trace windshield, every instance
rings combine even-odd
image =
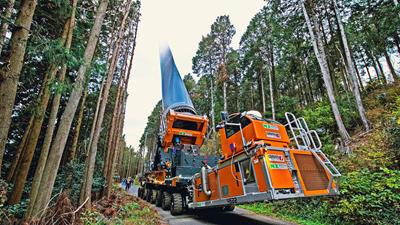
[[[282,124],[277,121],[270,119],[263,118],[255,116],[256,115],[247,114],[247,116],[254,120],[262,121],[275,124]]]

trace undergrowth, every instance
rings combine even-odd
[[[324,145],[324,151],[342,174],[340,186],[340,195],[333,197],[319,197],[251,204],[242,206],[242,207],[260,214],[281,218],[301,224],[400,224],[398,217],[400,213],[400,173],[399,169],[400,145],[400,86],[383,87],[378,85],[371,85],[364,93],[364,102],[368,117],[373,129],[367,133],[362,133],[358,116],[352,102],[347,99],[342,99],[338,101],[345,124],[353,136],[350,146],[352,153],[348,155],[342,154],[335,150],[335,140],[338,136],[335,130],[335,123],[331,115],[329,103],[321,102],[299,113],[306,118],[311,127],[319,132]]]
[[[158,225],[163,223],[157,213],[149,204],[140,199],[133,196],[127,194],[121,189],[114,188],[114,193],[110,199],[105,199],[96,203],[92,208],[83,212],[80,218],[81,222],[86,225],[106,225],[110,224],[115,225]]]

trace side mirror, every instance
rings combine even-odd
[[[228,112],[224,111],[222,111],[221,114],[221,119],[226,122],[228,119]]]

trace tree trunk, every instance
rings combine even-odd
[[[275,117],[275,113],[274,96],[274,91],[273,86],[274,86],[272,82],[272,70],[269,74],[269,82],[270,96],[271,106],[272,114],[272,118],[273,120],[277,119]]]
[[[386,76],[384,72],[381,64],[379,60],[379,57],[375,56],[375,59],[378,66],[379,70],[380,71],[382,80],[385,85],[387,84],[387,81]]]
[[[364,86],[362,82],[361,76],[360,75],[359,70],[357,66],[357,64],[355,60],[353,55],[352,54],[352,59],[354,68],[359,82],[361,90],[364,90]]]
[[[352,81],[353,93],[355,97],[356,102],[358,111],[364,127],[366,131],[369,131],[370,129],[369,123],[365,113],[365,109],[363,105],[357,79],[353,62],[350,51],[350,49],[343,25],[340,17],[340,13],[338,10],[336,0],[333,0],[334,10],[335,10],[335,14],[337,18],[340,34],[342,41],[346,58],[348,71],[351,79]]]
[[[132,0],[130,0],[125,10],[123,19],[122,19],[119,32],[113,53],[111,63],[107,75],[107,77],[103,93],[103,98],[100,104],[99,112],[98,116],[98,120],[96,124],[94,124],[95,130],[93,137],[88,157],[86,158],[85,167],[85,182],[83,183],[81,191],[83,191],[80,196],[79,202],[82,204],[88,199],[85,205],[86,209],[91,206],[91,192],[93,180],[93,175],[97,150],[97,145],[100,137],[100,133],[104,115],[106,105],[108,100],[109,92],[116,67],[119,55],[121,42],[124,34],[126,21],[131,7]]]
[[[398,81],[398,77],[392,63],[389,55],[385,49],[384,53],[384,57],[385,55],[386,62],[389,68],[389,69],[394,81],[396,82]]]
[[[369,83],[372,79],[369,69],[369,67],[364,57],[362,55],[363,63],[364,61],[364,66],[366,70],[368,75],[369,81]]]
[[[397,33],[395,32],[394,31],[393,38],[397,48],[397,50],[400,56],[400,39]]]
[[[35,204],[37,199],[37,196],[42,178],[43,172],[46,165],[48,155],[56,123],[57,116],[61,98],[61,93],[56,92],[53,98],[51,108],[44,140],[42,147],[41,153],[39,159],[35,172],[31,188],[29,199],[30,199],[27,210],[24,217],[27,220],[38,212]],[[68,50],[71,48],[73,34],[73,30],[75,26],[75,12],[77,4],[77,0],[73,0],[72,5],[71,16],[68,25],[65,45],[65,49]],[[63,83],[65,78],[67,68],[65,64],[63,64],[58,72],[58,78],[60,83]],[[35,214],[31,213],[35,212]]]
[[[86,71],[92,60],[95,49],[106,12],[109,0],[101,0],[97,9],[94,24],[90,33],[84,55],[83,62],[78,71],[76,80],[66,106],[62,117],[54,140],[48,158],[43,174],[39,190],[43,190],[38,193],[37,199],[35,204],[38,212],[41,212],[47,205],[50,199],[59,166],[68,136],[72,121],[82,94]]]
[[[15,0],[8,0],[7,3],[7,5],[5,9],[5,13],[3,17],[2,18],[3,23],[2,23],[0,31],[0,56],[4,45],[6,37],[8,30],[9,23],[8,21],[11,17],[13,9],[15,2]]]
[[[33,121],[33,117],[31,117],[26,128],[26,130],[23,136],[19,145],[18,146],[16,153],[13,157],[13,161],[7,174],[7,182],[11,182],[14,183],[14,180],[15,176],[14,176],[16,169],[21,162],[20,163],[22,156],[24,147],[28,137],[29,136],[27,131],[30,131]],[[27,135],[25,135],[26,132]]]
[[[260,87],[261,91],[260,91],[262,103],[262,110],[263,116],[266,112],[266,103],[265,98],[264,83],[263,72],[261,66],[259,69],[259,79]]]
[[[226,81],[223,81],[223,103],[224,111],[227,111],[227,85]]]
[[[120,105],[123,85],[125,77],[125,68],[122,73],[122,71],[121,71],[117,88],[117,94],[115,100],[112,119],[111,126],[109,130],[108,136],[108,140],[106,152],[106,156],[104,161],[103,174],[103,175],[106,179],[107,182],[109,178],[109,176],[111,159],[114,151],[115,151],[115,135],[117,127],[119,111],[121,106]],[[130,49],[127,49],[124,55],[124,68],[125,66],[127,61],[128,51]],[[105,188],[105,192],[108,198],[109,189],[110,191],[110,186],[106,186]]]
[[[133,33],[130,32],[133,37],[130,41],[128,38],[128,43],[133,42],[130,61],[128,61],[129,46],[126,52],[124,59],[124,69],[121,74],[121,80],[120,87],[117,94],[117,102],[115,103],[113,120],[119,116],[120,119],[122,107],[125,107],[126,101],[126,91],[129,80],[130,72],[132,68],[133,62],[133,58],[135,50],[136,44],[136,39],[138,27],[138,17],[136,17],[134,21],[130,22],[135,26]],[[105,195],[109,198],[111,191],[112,179],[112,174],[114,170],[114,165],[116,157],[119,153],[116,148],[121,131],[119,133],[117,132],[111,140],[115,140],[108,143],[108,150],[111,150],[112,147],[114,155],[112,155],[111,166],[103,167],[108,170],[105,171],[105,175],[107,184],[105,191]],[[113,121],[112,125],[117,124],[118,121]],[[123,100],[123,104],[117,104]],[[130,31],[132,27],[130,24]],[[114,130],[112,127],[110,131]],[[113,137],[111,134],[109,138]],[[107,164],[108,162],[110,160],[106,160]],[[129,63],[128,69],[126,68]],[[124,78],[126,74],[127,78]],[[123,126],[123,123],[119,126]],[[121,129],[123,128],[118,128]]]
[[[364,89],[364,85],[361,78],[358,68],[357,69],[356,65],[354,65],[356,72],[357,78],[359,83],[360,91],[363,91]]]
[[[304,65],[305,69],[306,76],[307,82],[307,83],[311,97],[312,102],[316,101],[315,100],[315,97],[313,92],[310,78],[310,75],[307,65]]]
[[[219,75],[221,82],[222,80],[223,92],[223,110],[227,112],[227,84],[228,76],[226,67],[225,62],[224,62],[220,64],[219,69]]]
[[[43,91],[38,108],[38,113],[32,117],[34,117],[31,129],[26,131],[28,135],[22,151],[24,152],[21,159],[19,168],[16,171],[15,176],[16,178],[13,184],[13,190],[8,202],[8,204],[12,205],[18,203],[21,199],[26,180],[30,167],[31,163],[36,147],[37,142],[39,137],[43,122],[45,113],[50,96],[50,91],[48,86],[48,82],[54,78],[56,72],[57,66],[52,65],[49,73],[45,79],[42,89]]]
[[[121,148],[120,143],[120,139],[122,132],[124,122],[126,105],[127,92],[126,91],[128,82],[127,83],[126,81],[125,87],[122,94],[122,100],[121,98],[122,103],[119,112],[117,123],[117,131],[114,138],[114,148],[115,148],[113,152],[114,153],[111,158],[111,160],[109,172],[107,182],[107,190],[106,194],[107,198],[109,198],[111,193],[111,189],[113,178],[113,173],[114,175],[116,157],[118,154]],[[129,78],[127,78],[127,81],[128,81]]]
[[[54,79],[58,69],[58,66],[54,64],[51,64],[45,76],[40,94],[40,100],[38,105],[36,106],[37,110],[36,114],[32,116],[33,118],[32,126],[28,127],[31,129],[25,131],[26,141],[21,143],[22,147],[22,152],[24,152],[20,161],[19,168],[14,175],[16,178],[14,183],[13,181],[13,189],[12,193],[8,202],[11,205],[18,203],[21,199],[23,191],[33,157],[39,137],[41,130],[45,114],[47,108],[51,93],[50,92],[49,83]],[[70,21],[70,19],[68,19],[65,24],[62,33],[61,37],[60,46],[64,46],[67,38]]]
[[[210,79],[211,87],[210,91],[211,93],[211,112],[212,126],[212,130],[214,134],[216,132],[215,127],[215,109],[214,111],[215,107],[214,94],[215,93],[214,82],[212,77],[212,75]]]
[[[379,80],[381,80],[380,75],[379,77],[379,72],[377,64],[374,58],[371,53],[366,49],[368,48],[364,48],[365,52],[366,55],[369,60],[372,61],[374,70],[376,74],[376,78]]]
[[[81,100],[79,114],[78,112],[78,117],[75,128],[72,141],[72,144],[67,161],[68,162],[70,162],[75,159],[77,152],[78,143],[83,119],[83,115],[87,96],[87,87],[85,84],[85,89]]]
[[[332,64],[330,60],[330,58],[326,58],[326,60],[327,66],[331,81],[332,81],[332,87],[335,95],[337,95],[338,91],[337,89],[338,89],[337,81],[335,75],[333,67],[332,69]],[[318,28],[319,32],[323,33],[322,34],[321,42],[323,40],[322,46],[323,45],[328,46],[328,43],[325,31],[322,20],[320,20],[319,23],[319,25],[321,29]],[[316,24],[315,26],[317,26]],[[316,27],[315,29],[317,29]]]
[[[23,66],[23,62],[25,54],[27,41],[29,37],[29,33],[34,13],[36,8],[37,2],[36,0],[22,0],[20,11],[15,23],[14,31],[11,38],[10,45],[10,56],[4,61],[8,63],[2,65],[0,69],[0,122],[0,175],[1,173],[2,163],[5,146],[7,142],[8,133],[11,121],[11,115],[14,104],[20,74]]]
[[[315,15],[313,15],[313,19],[314,25],[316,32],[316,37],[315,37],[311,22],[308,15],[306,8],[303,1],[301,3],[304,16],[306,20],[307,25],[313,46],[315,54],[320,66],[326,88],[326,89],[331,106],[337,125],[338,125],[339,133],[343,141],[343,142],[347,143],[350,139],[350,137],[344,125],[337,105],[332,86],[331,78],[330,77],[325,54],[317,21],[316,20]]]
[[[100,87],[99,94],[97,100],[96,108],[92,124],[92,126],[89,140],[89,144],[86,148],[85,151],[86,155],[85,153],[86,157],[88,153],[91,146],[91,141],[93,138],[93,137],[95,130],[95,126],[93,126],[97,123],[99,110],[100,104],[102,100],[103,90],[105,85],[105,81],[103,78],[103,80]]]
[[[274,101],[278,98],[278,90],[276,86],[276,80],[275,63],[274,51],[274,47],[271,43],[269,50],[270,48],[270,57],[271,75],[273,91],[273,95]]]

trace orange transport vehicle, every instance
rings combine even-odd
[[[161,58],[162,85],[163,91],[163,110],[160,117],[160,125],[159,140],[156,148],[152,151],[155,156],[151,166],[145,175],[138,192],[139,196],[161,207],[165,210],[171,210],[171,214],[176,215],[182,213],[188,209],[198,210],[210,208],[225,211],[233,210],[236,204],[315,196],[324,196],[338,194],[340,173],[329,160],[322,151],[322,144],[316,131],[310,130],[304,118],[297,118],[291,113],[285,112],[285,124],[265,118],[257,111],[247,111],[230,115],[225,112],[221,113],[222,121],[215,127],[219,130],[222,155],[218,160],[216,156],[203,156],[199,154],[199,149],[202,145],[208,130],[208,120],[206,116],[197,115],[186,89],[177,70],[170,49]]]
[[[338,190],[340,173],[327,158],[321,150],[321,143],[316,131],[309,129],[307,124],[303,118],[297,118],[291,113],[285,112],[287,124],[283,125],[275,121],[262,118],[260,113],[256,111],[245,112],[233,114],[228,117],[227,113],[222,113],[223,121],[217,126],[219,130],[223,156],[216,167],[210,168],[203,167],[201,171],[193,177],[193,200],[188,204],[188,208],[223,207],[232,206],[236,204],[292,198],[338,194]]]

